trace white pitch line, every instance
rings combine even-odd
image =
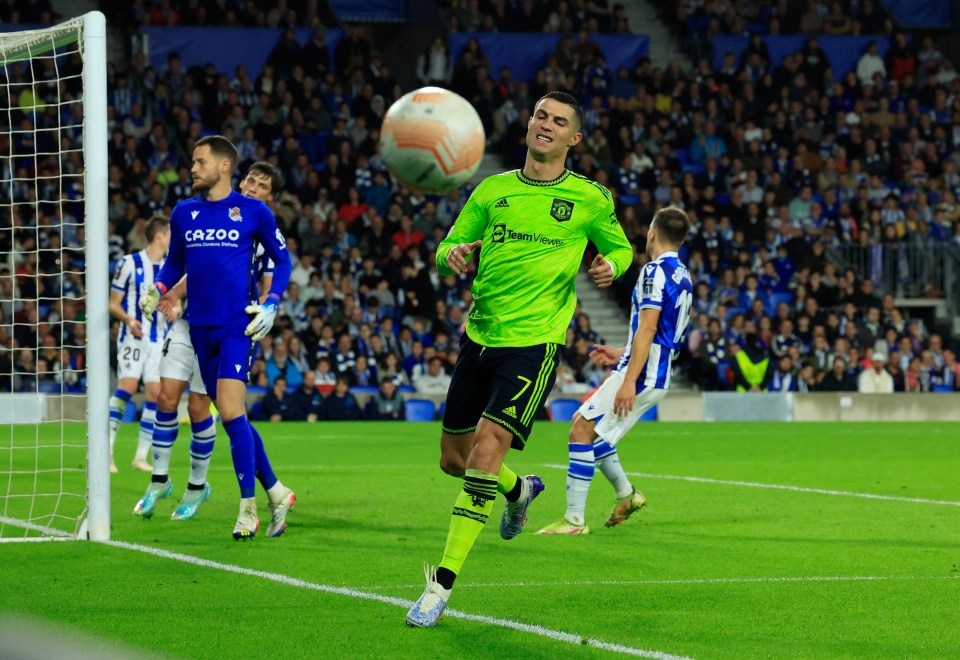
[[[0,525],[8,525],[42,533],[53,537],[72,538],[72,535],[65,531],[50,527],[33,523],[15,518],[11,518],[4,516],[0,516]]]
[[[939,505],[960,507],[960,501],[954,501],[938,500],[846,491],[754,482],[727,480],[700,477],[644,473],[638,472],[628,472],[627,475],[643,478],[674,480],[691,482],[768,489],[859,498],[877,500]],[[567,470],[567,465],[549,464],[543,464],[543,467]]]
[[[207,568],[211,568],[237,574],[255,577],[290,586],[366,600],[376,601],[408,609],[414,601],[349,588],[315,583],[284,575],[251,569],[142,545],[118,541],[103,541],[104,545],[131,550]],[[622,654],[658,660],[691,660],[685,657],[662,652],[635,648],[594,639],[537,625],[447,609],[445,616],[516,630],[579,646],[587,646]]]
[[[482,588],[576,586],[610,586],[728,584],[829,582],[909,581],[960,580],[960,575],[955,576],[797,576],[775,577],[663,579],[621,581],[617,580],[529,582],[495,583],[457,583],[457,588]],[[416,583],[407,585],[385,585],[360,587],[361,589],[382,590],[419,587]]]

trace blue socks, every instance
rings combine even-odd
[[[244,415],[223,423],[224,428],[229,437],[232,457],[242,499],[254,498],[255,494],[255,471],[257,470],[255,444],[252,428],[249,423],[247,417]]]
[[[132,395],[124,390],[118,388],[109,401],[110,414],[109,419],[109,429],[110,451],[111,457],[113,456],[114,448],[117,432],[126,408],[127,403],[130,401]]]
[[[160,481],[165,482],[169,471],[170,455],[178,433],[178,415],[176,411],[170,412],[157,410],[152,436],[153,458],[153,473],[154,481]]]
[[[274,473],[270,462],[265,450],[263,442],[261,437],[255,428],[250,423],[250,428],[253,439],[255,454],[256,476],[264,490],[268,491],[279,481]]]
[[[138,440],[138,445],[135,457],[136,460],[146,460],[150,452],[157,410],[157,406],[156,402],[145,401],[141,416]]]
[[[190,475],[188,487],[201,488],[205,483],[216,436],[216,428],[212,416],[202,421],[192,424],[192,437],[190,447]]]
[[[595,472],[594,444],[569,443],[568,446],[569,460],[567,480],[567,509],[565,517],[568,522],[578,525],[584,525],[584,516],[587,494]]]

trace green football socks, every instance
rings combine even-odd
[[[504,463],[501,466],[497,479],[497,491],[502,494],[507,494],[514,490],[518,481],[518,475],[513,471]]]
[[[459,574],[463,564],[492,510],[498,487],[498,476],[484,471],[468,469],[465,474],[463,488],[457,498],[452,513],[450,526],[445,548],[437,573],[438,581],[443,577],[442,582],[450,582],[445,588],[453,586],[450,577]],[[516,475],[511,472],[513,479],[517,479]]]

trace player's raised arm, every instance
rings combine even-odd
[[[466,265],[472,256],[473,252],[481,246],[481,240],[488,221],[487,211],[478,194],[484,185],[482,183],[473,193],[458,216],[447,236],[438,246],[436,254],[436,264],[439,273],[444,276],[460,274],[466,270]]]
[[[631,265],[633,258],[633,249],[617,219],[612,198],[608,200],[602,211],[589,226],[588,237],[597,247],[599,251],[598,257],[591,266],[590,273],[598,287],[603,288],[610,286],[613,280],[621,276]]]

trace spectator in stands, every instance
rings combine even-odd
[[[414,376],[413,381],[414,387],[417,393],[426,394],[443,394],[447,391],[450,381],[450,376],[445,373],[443,367],[443,361],[438,357],[434,356],[428,360],[426,373],[418,374]]]
[[[401,421],[405,419],[405,405],[403,397],[400,395],[396,384],[392,378],[384,377],[380,383],[378,392],[367,403],[364,410],[366,420],[393,421]]]
[[[879,75],[881,80],[887,79],[887,71],[886,66],[883,60],[879,55],[879,49],[878,45],[875,41],[871,41],[867,46],[866,52],[861,57],[858,61],[856,71],[857,77],[861,85],[874,85],[876,82],[875,76]]]
[[[798,377],[797,372],[794,368],[792,359],[789,356],[785,355],[779,359],[778,365],[771,378],[769,385],[768,391],[773,392],[794,392],[798,390]]]
[[[337,377],[336,373],[332,369],[330,358],[324,357],[318,360],[314,378],[318,391],[325,396],[330,394],[333,390],[335,386]]]
[[[287,413],[283,420],[316,422],[325,418],[325,400],[316,386],[316,376],[313,371],[309,370],[304,373],[303,384],[290,395]]]
[[[277,375],[274,379],[271,389],[262,399],[261,414],[264,420],[275,422],[284,421],[287,417],[290,408],[291,400],[291,396],[287,392],[287,380],[281,375]]]
[[[727,152],[727,148],[723,139],[716,135],[716,124],[712,121],[707,121],[704,127],[703,133],[695,138],[690,147],[690,159],[697,163],[704,163],[708,158],[719,159],[723,158]]]
[[[827,392],[848,391],[857,391],[857,379],[848,372],[846,362],[843,357],[839,355],[833,358],[832,369],[824,375],[819,386],[819,390]]]
[[[290,388],[297,388],[303,383],[303,375],[298,369],[294,361],[289,359],[287,344],[279,337],[275,343],[273,349],[272,354],[266,362],[266,372],[270,388],[273,387],[276,378],[283,377]]]
[[[449,87],[453,72],[453,63],[445,40],[439,36],[434,38],[432,45],[417,58],[417,75],[420,81],[425,85],[444,87]]]
[[[771,367],[770,360],[760,342],[757,334],[752,333],[745,336],[745,345],[741,348],[734,349],[732,367],[735,389],[739,392],[760,392],[767,391],[774,371]]]
[[[355,397],[349,391],[350,383],[348,377],[340,374],[337,378],[334,390],[325,400],[325,407],[326,419],[332,421],[357,421],[363,419],[363,413]]]
[[[885,369],[886,361],[886,355],[876,350],[871,356],[871,363],[869,368],[865,369],[858,377],[857,384],[857,388],[860,393],[894,393],[894,381],[889,372]]]

